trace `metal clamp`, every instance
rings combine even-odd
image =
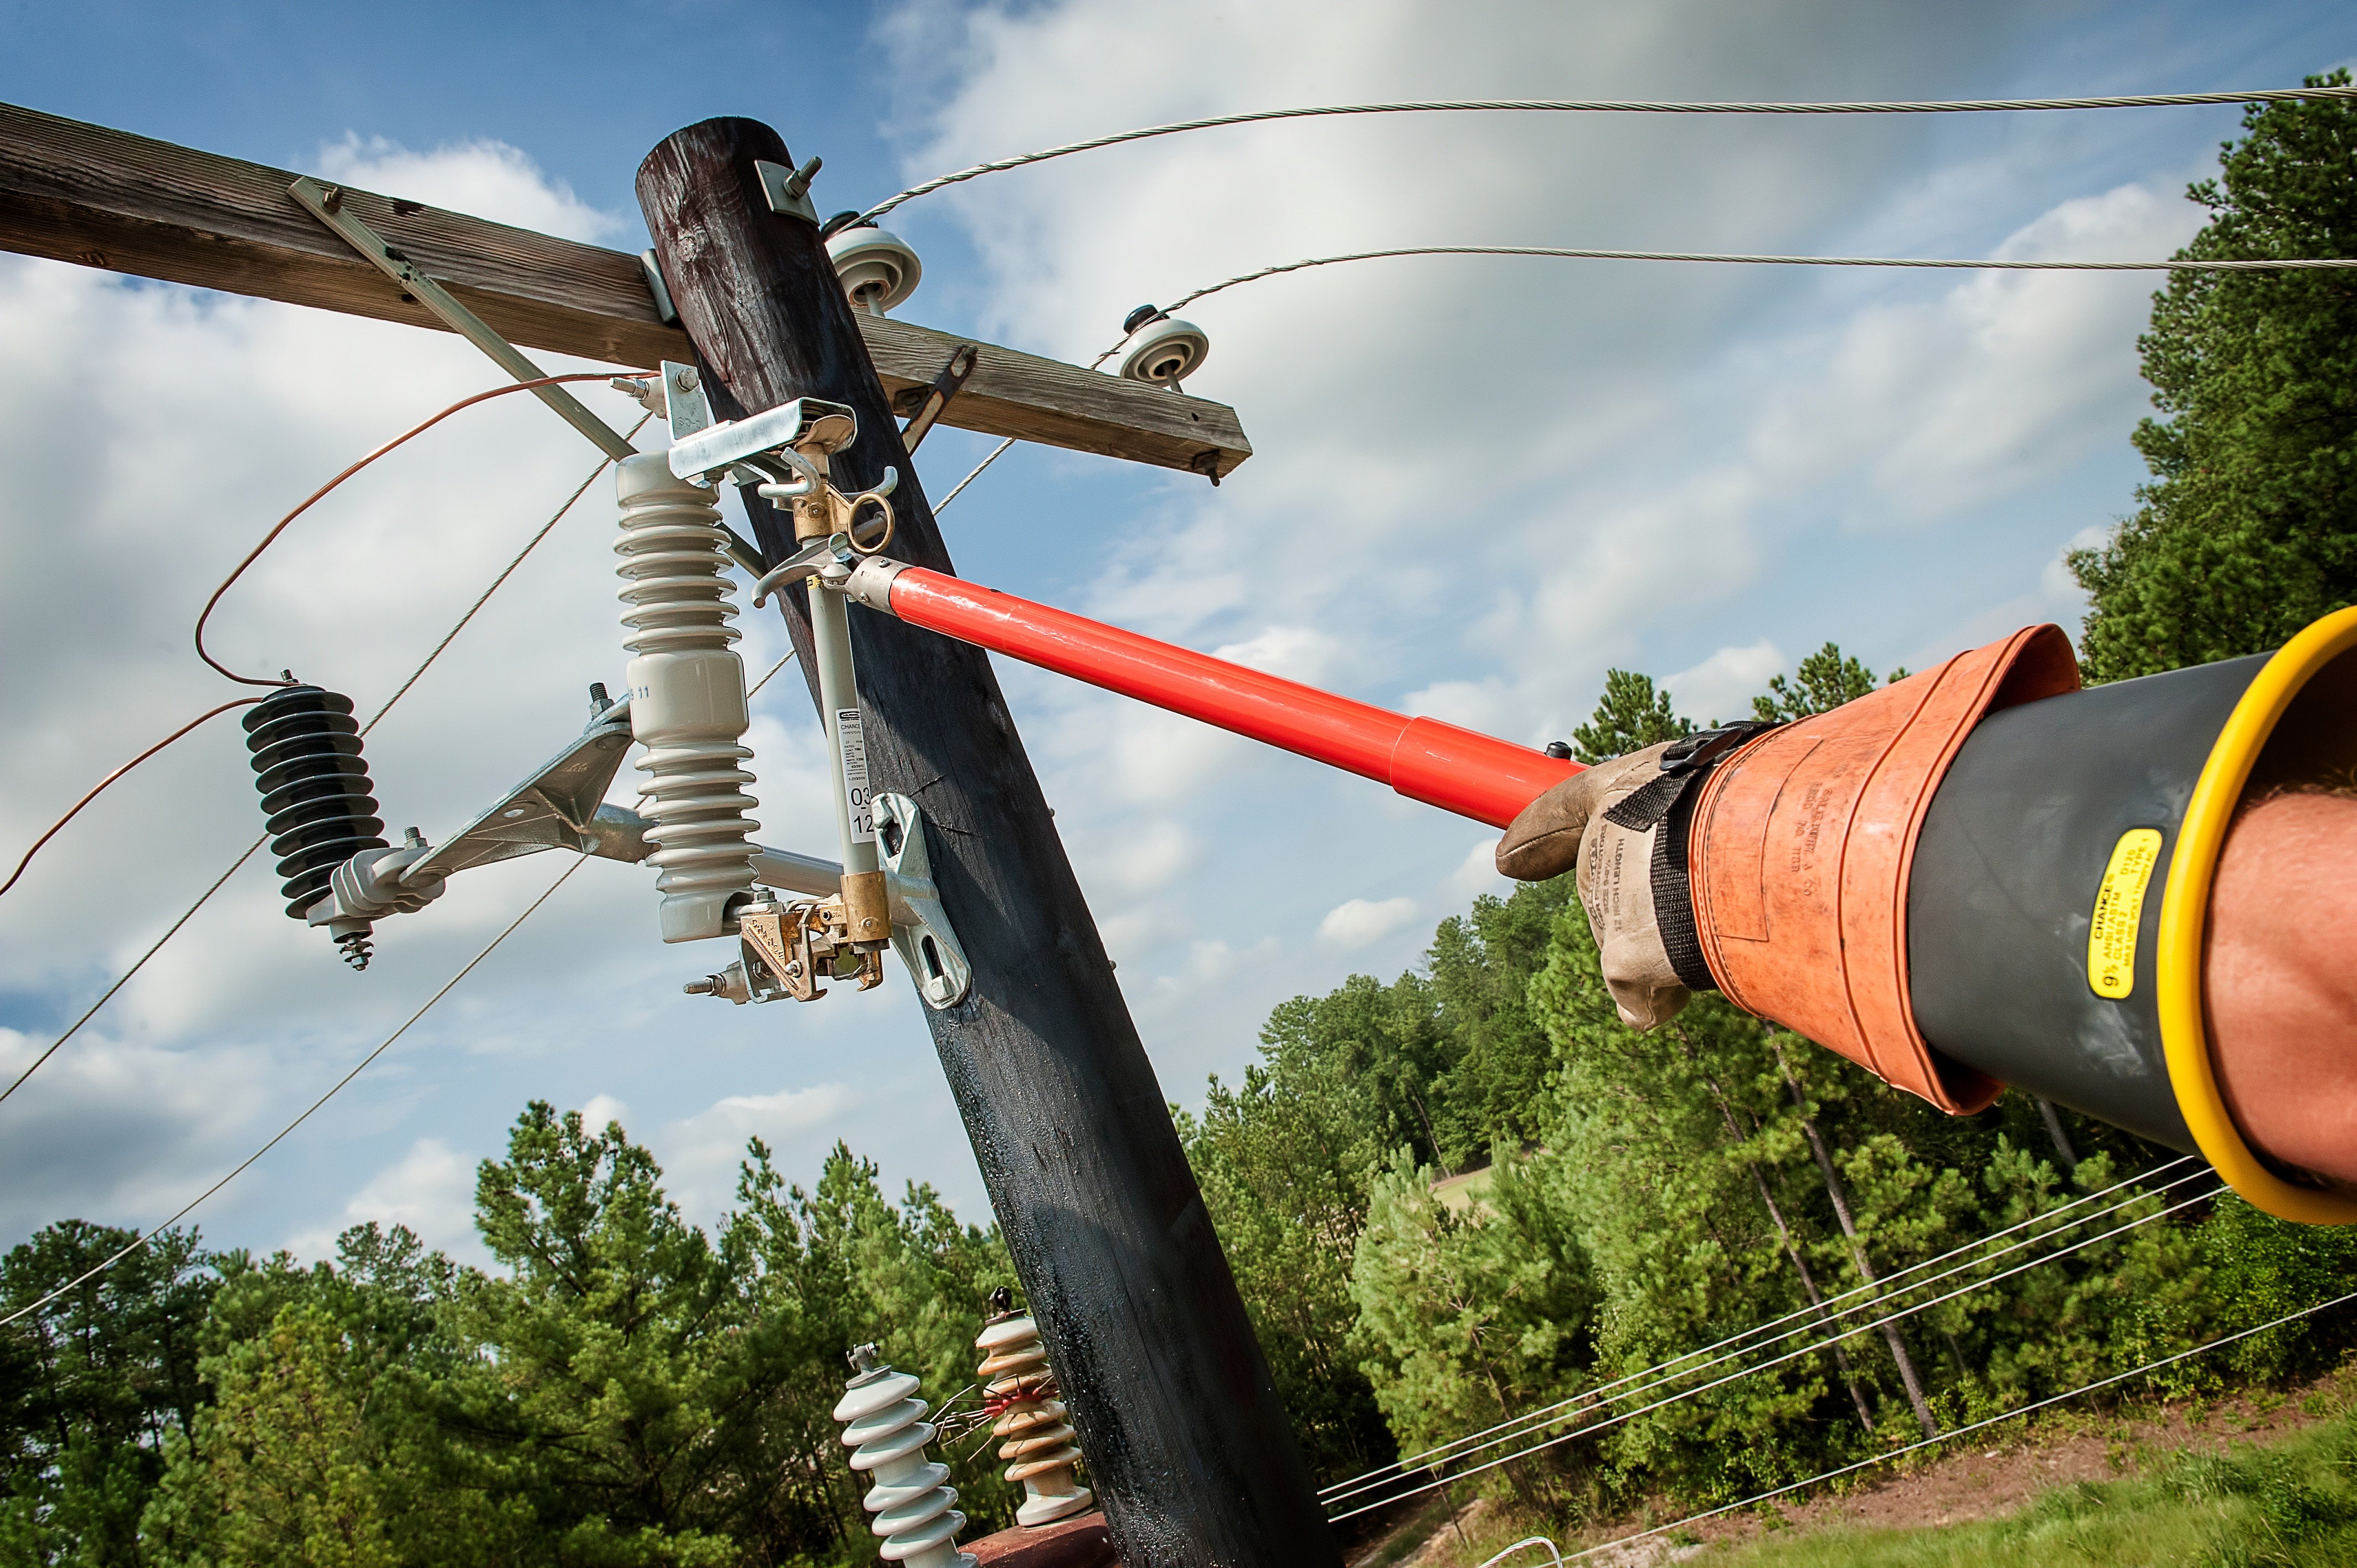
[[[740,960],[732,969],[750,1000],[763,1002],[787,997],[808,1003],[827,994],[822,980],[853,981],[861,992],[881,983],[882,971],[874,953],[856,951],[849,929],[849,917],[842,897],[789,903],[766,898],[739,908]],[[728,995],[736,987],[717,988],[708,982],[697,990]]]
[[[824,995],[823,979],[856,980],[862,991],[876,984],[881,973],[851,946],[846,908],[839,896],[797,901],[766,898],[738,908],[739,959],[725,970],[685,985],[687,993],[712,995],[740,1004],[785,999],[810,1001]],[[943,1012],[963,1001],[972,991],[972,969],[952,926],[931,874],[922,811],[908,796],[884,792],[874,798],[879,843],[888,892],[893,944],[927,1005]],[[841,867],[811,858],[765,851],[764,882],[811,891],[834,883]]]
[[[878,834],[892,901],[892,941],[928,1005],[940,1012],[962,1003],[972,990],[972,970],[949,920],[931,874],[922,812],[913,799],[888,791],[875,797]]]

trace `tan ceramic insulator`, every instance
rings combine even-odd
[[[1001,1441],[997,1456],[1008,1462],[1003,1475],[1008,1482],[1023,1485],[1027,1498],[1017,1510],[1017,1524],[1033,1528],[1079,1513],[1090,1506],[1093,1494],[1079,1483],[1073,1469],[1082,1457],[1035,1322],[1028,1315],[1013,1315],[990,1321],[975,1343],[985,1354],[979,1369],[988,1403],[999,1409],[992,1431]]]

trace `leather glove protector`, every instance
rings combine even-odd
[[[1599,950],[1602,974],[1623,1023],[1641,1031],[1666,1021],[1684,1006],[1691,993],[1674,968],[1656,919],[1652,872],[1656,834],[1668,830],[1664,822],[1637,832],[1607,820],[1605,813],[1661,775],[1663,755],[1674,743],[1663,743],[1588,768],[1540,795],[1512,821],[1500,843],[1494,861],[1501,874],[1520,880],[1543,880],[1577,866],[1577,890]]]

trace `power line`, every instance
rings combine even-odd
[[[166,1220],[154,1227],[97,1265],[27,1305],[0,1319],[2,1327],[66,1294],[148,1243],[154,1236],[179,1221],[276,1146],[387,1050],[531,916],[587,860],[586,856],[576,859],[520,914],[386,1038],[262,1146]]]
[[[748,690],[747,698],[748,702],[754,696],[793,659],[795,650],[790,648],[788,652],[782,657],[756,682]]]
[[[1510,1428],[1535,1426],[1555,1412],[1610,1394],[1613,1403],[1679,1376],[1692,1375],[1740,1355],[1770,1348],[1819,1326],[1831,1326],[1834,1316],[1872,1310],[1911,1291],[1935,1283],[2095,1220],[2144,1199],[2143,1193],[2072,1220],[2061,1219],[2072,1210],[2127,1188],[2149,1186],[2161,1192],[2201,1173],[2190,1172],[2161,1182],[2155,1178],[2197,1162],[2197,1156],[2185,1155],[1871,1282],[1864,1283],[1822,1302],[1805,1305],[1695,1350],[1687,1351],[1596,1388],[1448,1441],[1321,1488],[1319,1498],[1331,1503],[1368,1490],[1394,1475],[1437,1467],[1422,1461],[1448,1462],[1450,1451]],[[1803,1319],[1813,1319],[1776,1337],[1714,1357],[1714,1353]],[[1910,1281],[1906,1277],[1974,1251],[1981,1254],[1943,1273]],[[2043,1225],[2051,1229],[1993,1251],[1980,1251],[2011,1235]],[[1633,1382],[1644,1385],[1623,1394],[1614,1392]],[[1871,1302],[1853,1302],[1854,1296],[1873,1294]],[[1680,1364],[1712,1356],[1692,1367]]]
[[[200,660],[231,681],[248,685],[280,686],[294,683],[288,680],[241,676],[217,661],[206,650],[203,641],[206,622],[224,594],[278,537],[307,510],[363,468],[457,413],[489,400],[528,390],[537,390],[567,382],[612,379],[612,372],[580,372],[511,382],[460,399],[361,456],[318,488],[275,523],[213,592],[199,613],[193,633],[194,645]]]
[[[981,164],[930,179],[899,193],[862,213],[863,219],[877,219],[909,200],[976,177],[1114,145],[1211,128],[1296,119],[1414,113],[1503,113],[1803,115],[1999,113],[2218,105],[2240,103],[2345,100],[2357,96],[2357,88],[2327,87],[2219,92],[2009,100],[1805,102],[1620,101],[1562,101],[1522,100],[1405,102],[1305,107],[1241,113],[1133,129]]]
[[[1835,256],[1768,253],[1701,252],[1542,246],[1439,245],[1378,249],[1304,259],[1266,266],[1190,291],[1162,308],[1168,315],[1210,295],[1252,282],[1329,265],[1375,260],[1436,256],[1479,256],[1748,265],[2042,272],[2190,272],[2203,273],[2357,269],[2357,258],[2214,259],[2175,259],[2160,261],[2102,261]],[[1017,442],[1010,435],[985,456],[933,510],[937,515]],[[1117,350],[1117,344],[1091,363],[1093,370]],[[2335,96],[2357,92],[2357,89],[2316,90]],[[956,177],[992,170],[986,166]],[[895,199],[893,205],[922,188]]]
[[[116,978],[88,1009],[53,1040],[0,1094],[0,1103],[12,1095],[127,983],[266,842],[267,832],[249,844],[136,961]],[[602,460],[503,568],[414,670],[358,732],[365,737],[407,693],[494,594],[579,500],[612,460]],[[632,427],[624,439],[635,436],[652,416],[650,413]]]
[[[4,884],[0,882],[0,895],[4,895],[18,882],[33,857],[83,809],[114,781],[209,720],[234,708],[257,704],[265,698],[240,698],[208,710],[108,773],[32,843]]]
[[[1941,1295],[1910,1305],[1889,1314],[1632,1410],[1552,1436],[1521,1450],[1433,1479],[1422,1485],[1381,1498],[1343,1513],[1329,1515],[1331,1523],[1453,1483],[1585,1435],[1588,1435],[1822,1350],[1944,1303],[2068,1256],[2218,1196],[2229,1188],[2222,1185],[2124,1225]]]
[[[2100,1390],[2356,1300],[2357,1292],[2352,1292],[2190,1349],[2147,1362],[2136,1368],[1929,1438],[1734,1502],[1687,1516],[1684,1519],[1586,1548],[1564,1561],[1577,1561],[1609,1548],[1642,1540],[1848,1475]]]
[[[1471,255],[1607,261],[1951,270],[2102,272],[2169,271],[2207,272],[2357,269],[2357,258],[2245,259],[2140,261],[2052,261],[1841,256],[1673,252],[1531,246],[1446,245],[1389,248],[1298,260],[1243,273],[1183,295],[1164,309],[1173,312],[1211,295],[1268,277],[1343,263],[1423,256]]]

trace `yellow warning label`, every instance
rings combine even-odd
[[[2088,940],[2087,974],[2090,986],[2098,995],[2115,1000],[2127,998],[2134,987],[2136,953],[2147,890],[2158,863],[2164,834],[2154,828],[2135,828],[2123,834],[2113,850],[2097,891]]]

